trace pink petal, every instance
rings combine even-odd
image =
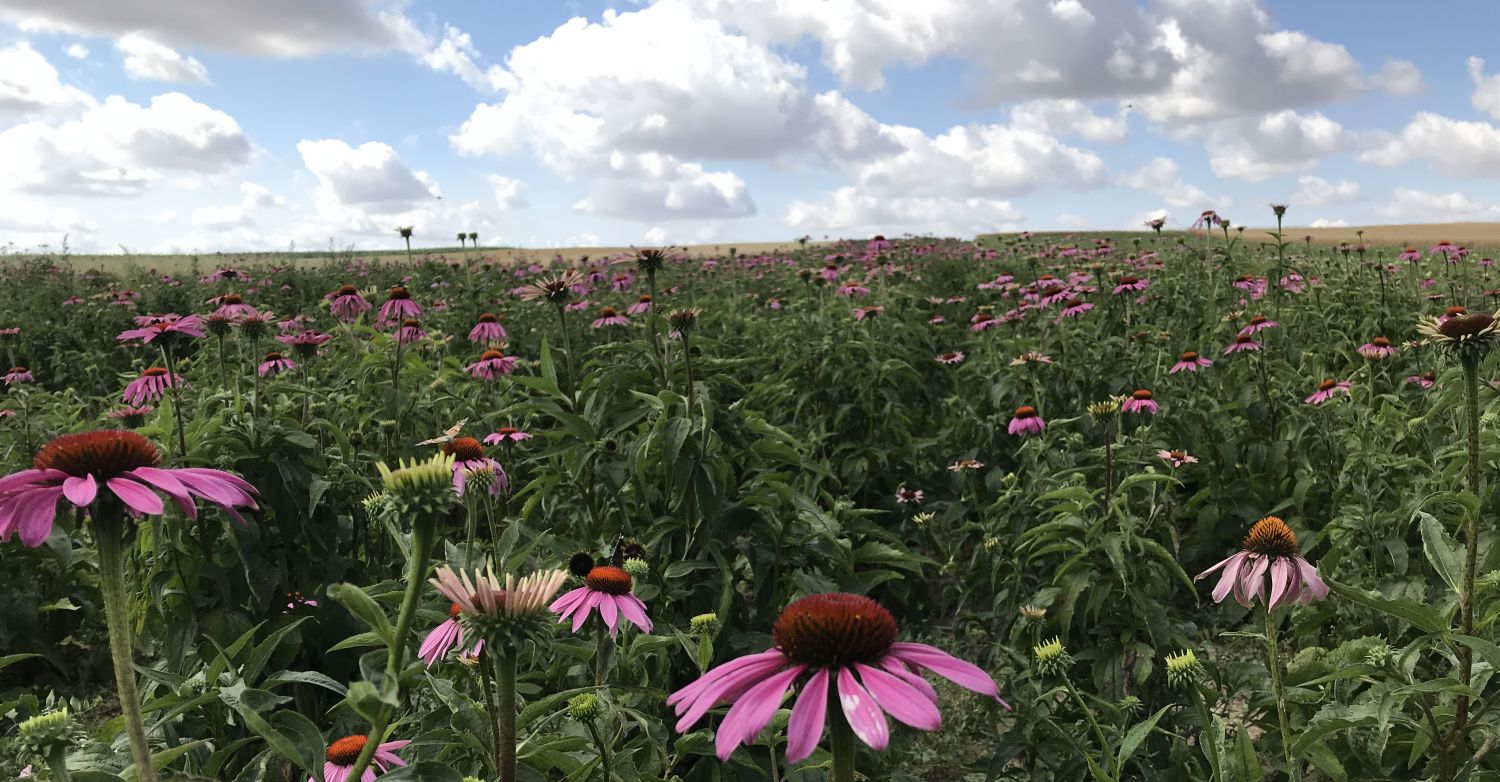
[[[598,602],[599,614],[609,631],[610,635],[614,637],[617,631],[618,619],[619,614],[617,604],[617,597],[610,594],[601,594]]]
[[[887,748],[889,737],[889,727],[883,713],[871,695],[860,685],[847,667],[840,667],[838,677],[837,686],[841,707],[848,724],[856,736],[865,744],[878,751]]]
[[[455,620],[450,619],[441,623],[428,634],[419,648],[419,656],[429,668],[452,649],[458,639],[459,625]]]
[[[923,644],[904,642],[898,642],[891,645],[890,655],[901,661],[930,671],[974,692],[998,698],[999,694],[998,686],[990,675],[976,665],[952,656],[935,647]]]
[[[1212,599],[1217,603],[1223,601],[1235,587],[1239,580],[1240,574],[1244,561],[1248,555],[1244,552],[1238,552],[1197,577],[1201,578],[1219,567],[1223,567],[1224,571],[1218,583],[1212,593]]]
[[[797,665],[773,675],[757,684],[746,692],[729,711],[718,729],[716,737],[716,751],[720,761],[726,761],[737,746],[754,740],[764,729],[774,715],[793,680],[807,668],[803,665]]]
[[[1289,580],[1288,563],[1284,557],[1275,557],[1270,566],[1271,580],[1271,587],[1269,608],[1274,609],[1280,606],[1289,586]]]
[[[704,676],[699,682],[708,681],[705,688],[678,702],[674,708],[680,716],[676,729],[679,733],[685,732],[718,703],[732,701],[761,680],[788,665],[790,661],[777,650],[775,658],[753,655],[756,659],[752,663],[723,674],[717,674],[715,669]]]
[[[1241,577],[1235,588],[1237,600],[1246,608],[1250,608],[1253,599],[1262,595],[1265,590],[1264,579],[1269,564],[1266,557],[1252,557],[1248,567],[1241,566]]]
[[[105,485],[132,510],[139,513],[151,515],[160,515],[164,510],[164,505],[161,498],[144,485],[124,477],[116,477],[108,480]]]
[[[620,612],[644,632],[651,632],[653,625],[646,612],[645,604],[633,594],[621,595],[617,602]]]
[[[877,663],[888,672],[906,681],[921,692],[936,705],[938,701],[938,696],[935,688],[922,677],[912,672],[902,663],[890,655],[886,655]]]
[[[585,587],[580,587],[566,593],[554,601],[549,607],[549,611],[566,617],[576,604],[588,596],[589,590]]]
[[[1294,559],[1305,585],[1302,596],[1304,602],[1309,602],[1312,598],[1321,599],[1326,598],[1329,592],[1328,586],[1320,577],[1315,567],[1305,559],[1299,556]]]
[[[576,633],[580,631],[594,609],[598,607],[603,593],[597,592],[590,590],[589,593],[573,615],[572,632]]]
[[[31,548],[36,548],[44,542],[50,533],[55,519],[57,502],[61,495],[61,489],[44,489],[29,494],[24,500],[24,505],[18,506],[15,524],[22,544]]]
[[[854,668],[859,674],[859,678],[881,708],[899,721],[914,728],[931,731],[941,727],[942,719],[936,705],[908,683],[885,671],[856,662]]]
[[[693,698],[699,693],[709,688],[717,681],[743,668],[771,661],[778,667],[789,662],[782,652],[774,648],[763,652],[740,657],[710,669],[692,683],[669,695],[666,702],[670,705],[676,705]]]
[[[63,495],[74,505],[85,508],[92,504],[97,494],[97,484],[93,476],[89,474],[81,478],[73,476],[66,478],[63,483]]]
[[[813,675],[800,692],[793,707],[788,725],[787,736],[786,758],[789,763],[798,763],[810,756],[816,748],[825,724],[828,700],[829,675],[827,668],[820,668]]]

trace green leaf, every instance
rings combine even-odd
[[[1374,591],[1360,589],[1328,579],[1326,582],[1333,593],[1343,598],[1404,621],[1426,633],[1435,634],[1446,632],[1449,628],[1449,623],[1439,611],[1409,598],[1387,598]]]
[[[1348,774],[1338,757],[1327,745],[1321,742],[1316,742],[1308,747],[1306,755],[1319,770],[1336,782],[1345,782],[1349,779]]]
[[[397,708],[399,704],[399,693],[395,681],[385,680],[380,687],[369,681],[362,680],[353,684],[349,689],[345,701],[357,714],[372,722],[376,721],[383,708]]]
[[[1131,727],[1122,740],[1118,749],[1116,768],[1117,772],[1122,772],[1124,766],[1139,746],[1148,736],[1168,710],[1173,707],[1169,705],[1161,708],[1155,714]]]
[[[380,779],[389,782],[463,782],[463,775],[445,764],[435,761],[428,760],[414,763],[381,775]]]
[[[195,749],[210,745],[207,739],[201,739],[183,744],[152,754],[151,761],[154,770],[160,771],[174,761]],[[132,762],[121,771],[120,778],[126,782],[134,782],[138,775],[138,770]]]
[[[1424,555],[1444,582],[1458,595],[1462,592],[1464,568],[1464,555],[1461,545],[1451,537],[1433,515],[1419,511],[1418,516]]]
[[[275,727],[262,716],[276,705],[289,699],[260,690],[246,688],[241,681],[221,689],[219,696],[224,703],[234,709],[246,726],[267,742],[273,750],[295,763],[304,771],[318,778],[323,759],[320,754],[313,757],[304,757],[296,741]]]
[[[347,582],[328,586],[328,595],[345,606],[350,612],[365,623],[388,647],[393,641],[394,629],[385,613],[374,600],[359,586]]]
[[[22,653],[3,656],[0,656],[0,669],[3,669],[17,662],[41,656],[33,653]]]

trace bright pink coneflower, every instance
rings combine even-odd
[[[1150,285],[1149,280],[1132,275],[1125,275],[1120,277],[1117,284],[1112,291],[1115,296],[1126,292],[1141,292],[1146,290]]]
[[[1164,450],[1157,451],[1158,457],[1169,464],[1174,468],[1180,467],[1185,464],[1194,464],[1198,462],[1197,458],[1192,456],[1181,450]]]
[[[653,299],[651,295],[647,294],[639,296],[637,303],[628,306],[625,313],[630,316],[645,314],[651,310]]]
[[[455,492],[462,497],[465,491],[468,479],[477,472],[485,473],[489,477],[488,488],[490,496],[497,496],[508,487],[508,477],[501,464],[496,460],[486,455],[483,444],[477,439],[472,437],[457,437],[443,446],[443,452],[454,457],[452,471]]]
[[[972,316],[970,328],[971,332],[978,333],[1000,325],[1000,321],[991,314],[987,312],[979,312]]]
[[[1094,309],[1095,305],[1091,303],[1077,298],[1073,298],[1066,301],[1061,312],[1061,317],[1075,317]]]
[[[873,599],[860,595],[833,593],[812,595],[790,603],[772,626],[773,649],[732,660],[710,670],[694,682],[667,698],[679,717],[675,730],[685,733],[721,702],[733,704],[717,729],[716,754],[725,761],[738,746],[754,741],[771,721],[791,686],[805,674],[811,674],[797,695],[787,728],[786,759],[795,764],[812,755],[823,733],[830,705],[837,704],[854,735],[872,749],[883,750],[889,742],[888,714],[903,723],[922,730],[936,730],[942,723],[935,690],[919,675],[926,670],[993,699],[1008,709],[994,680],[980,668],[929,645],[896,641],[900,631],[892,614]]]
[[[962,363],[966,359],[966,354],[961,351],[949,351],[934,356],[935,360],[946,365],[954,365]]]
[[[1236,336],[1235,340],[1223,350],[1223,354],[1228,355],[1239,352],[1256,351],[1261,349],[1262,345],[1251,336],[1247,334],[1241,334]]]
[[[855,308],[853,312],[855,321],[862,321],[879,315],[884,312],[884,307],[876,305],[874,306],[865,306]]]
[[[1159,404],[1154,400],[1152,391],[1143,389],[1133,391],[1130,399],[1124,401],[1121,407],[1122,412],[1146,414],[1156,414],[1159,410]]]
[[[903,487],[896,492],[895,497],[896,501],[901,504],[921,504],[925,497],[924,491],[919,489],[914,490]]]
[[[164,367],[150,367],[143,372],[141,376],[127,385],[124,391],[123,400],[128,404],[138,406],[146,402],[159,400],[169,388],[185,385],[181,376],[169,374]]]
[[[596,329],[607,327],[611,327],[628,326],[630,322],[626,316],[622,315],[612,306],[605,306],[600,308],[599,313],[599,317],[593,321],[592,327]]]
[[[837,264],[833,263],[828,263],[819,271],[819,275],[823,280],[831,282],[839,280],[839,268]]]
[[[423,313],[422,309],[411,297],[407,289],[401,286],[394,286],[389,289],[388,298],[379,311],[376,323],[376,328],[383,328],[407,320],[420,318]]]
[[[216,307],[212,314],[221,318],[237,319],[257,314],[257,310],[252,306],[243,302],[242,297],[238,294],[229,293],[211,298],[206,302]]]
[[[1424,256],[1420,251],[1411,247],[1407,247],[1404,251],[1397,256],[1397,260],[1412,262],[1420,262]]]
[[[138,428],[144,423],[144,419],[154,411],[154,407],[148,405],[137,407],[125,407],[114,410],[108,413],[108,417],[121,421],[124,426],[131,428]]]
[[[1201,357],[1196,351],[1185,351],[1180,354],[1179,359],[1169,370],[1169,374],[1175,374],[1182,371],[1195,372],[1212,364],[1211,360]]]
[[[1332,379],[1327,379],[1321,382],[1317,391],[1305,398],[1305,404],[1320,405],[1326,402],[1336,395],[1341,393],[1347,395],[1350,391],[1350,383],[1336,381]]]
[[[478,361],[468,366],[467,370],[474,377],[486,380],[494,380],[499,376],[512,374],[516,369],[519,359],[515,356],[506,356],[501,350],[495,349],[485,350]]]
[[[158,316],[143,316],[136,319],[140,327],[124,331],[117,336],[117,340],[122,341],[137,339],[144,343],[148,344],[158,339],[169,339],[188,337],[201,338],[205,336],[202,319],[196,315],[181,317],[173,314]]]
[[[373,307],[360,293],[358,288],[353,285],[342,285],[338,290],[326,294],[324,298],[330,302],[330,312],[342,322],[351,322],[364,312],[368,311]]]
[[[3,379],[6,385],[10,385],[20,383],[29,383],[34,382],[34,376],[25,366],[17,366],[10,369]]]
[[[499,316],[488,312],[480,315],[476,324],[469,333],[468,338],[471,342],[480,343],[489,343],[502,341],[507,338],[507,333],[500,321]]]
[[[296,370],[297,364],[289,358],[285,357],[281,352],[271,351],[266,354],[264,359],[257,370],[260,377],[271,377],[284,371]]]
[[[344,737],[328,746],[323,773],[324,782],[348,782],[355,763],[368,741],[368,736],[356,734]],[[377,769],[382,773],[407,764],[394,753],[410,744],[409,739],[380,743],[373,755],[371,767],[366,768],[357,782],[373,782],[377,777]],[[307,782],[316,782],[311,776]]]
[[[142,436],[123,430],[100,430],[57,437],[40,450],[31,468],[0,478],[0,541],[18,533],[24,546],[38,547],[51,531],[59,502],[64,500],[79,508],[88,508],[97,500],[120,503],[136,515],[162,515],[165,506],[157,491],[169,496],[190,520],[198,518],[194,498],[203,498],[218,506],[237,521],[244,523],[238,508],[256,509],[255,488],[235,475],[219,470],[203,468],[162,469],[160,451]]]
[[[465,646],[465,631],[458,618],[463,608],[455,602],[450,606],[448,619],[438,625],[427,634],[419,648],[418,656],[429,669],[456,647]],[[482,651],[484,641],[480,640],[464,653],[466,657],[477,657]]]
[[[1406,382],[1419,385],[1423,389],[1431,388],[1435,383],[1436,377],[1434,372],[1426,371],[1418,375],[1412,375],[1405,378]]]
[[[865,296],[870,294],[870,289],[858,281],[849,281],[837,289],[837,295],[847,297]]]
[[[1021,406],[1016,409],[1013,417],[1008,426],[1008,433],[1014,436],[1018,435],[1024,437],[1039,434],[1045,429],[1045,422],[1033,406]]]
[[[502,427],[484,438],[485,445],[498,445],[506,443],[512,443],[523,442],[533,438],[532,434],[520,430],[514,427]]]
[[[247,275],[244,271],[226,267],[216,270],[201,278],[199,282],[208,283],[220,281],[233,281],[246,279]]]
[[[1238,336],[1249,336],[1268,329],[1278,327],[1279,323],[1271,320],[1263,315],[1256,315],[1251,318],[1249,323],[1238,332]]]
[[[1321,579],[1315,567],[1299,554],[1296,535],[1279,517],[1267,516],[1253,525],[1243,544],[1243,550],[1194,577],[1199,580],[1222,569],[1223,574],[1212,593],[1214,602],[1221,602],[1232,593],[1241,606],[1249,608],[1254,598],[1261,598],[1270,610],[1297,602],[1307,603],[1327,596],[1329,589]],[[1270,591],[1267,597],[1265,575],[1270,572]]]
[[[293,349],[298,357],[306,359],[316,355],[318,348],[331,340],[332,336],[312,329],[306,329],[294,334],[286,333],[277,335],[275,339],[279,342]]]
[[[567,593],[551,604],[549,610],[558,615],[560,622],[572,621],[572,630],[576,633],[581,629],[593,610],[597,609],[612,638],[617,634],[622,618],[640,627],[643,632],[651,632],[652,625],[643,602],[632,593],[633,581],[629,573],[621,568],[610,565],[595,565],[584,578],[585,585]]]
[[[419,341],[427,336],[427,333],[422,329],[419,321],[415,319],[407,319],[402,322],[400,327],[396,333],[396,337],[399,343],[404,345]]]
[[[1388,358],[1396,353],[1396,349],[1387,338],[1380,336],[1361,346],[1357,351],[1364,357],[1371,360],[1378,360]]]

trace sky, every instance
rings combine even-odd
[[[536,2],[532,0],[0,0],[0,246],[16,251],[67,246],[74,252],[186,252],[395,248],[397,226],[414,225],[414,246],[452,246],[456,232],[477,232],[486,246],[558,247],[742,242],[915,233],[966,236],[989,231],[1135,228],[1161,214],[1180,227],[1212,208],[1239,224],[1266,225],[1271,201],[1287,203],[1292,227],[1500,220],[1500,52],[1485,44],[1500,21],[1500,5],[1489,0],[920,0],[697,0]]]

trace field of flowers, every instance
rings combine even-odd
[[[520,264],[478,248],[385,261],[265,259],[185,270],[99,269],[61,257],[9,257],[0,294],[0,347],[6,359],[0,426],[0,780],[480,780],[729,781],[1498,779],[1500,547],[1494,546],[1496,296],[1490,259],[1461,247],[1332,245],[1240,228],[1205,212],[1198,232],[843,241],[782,253],[693,256],[666,249]]]

